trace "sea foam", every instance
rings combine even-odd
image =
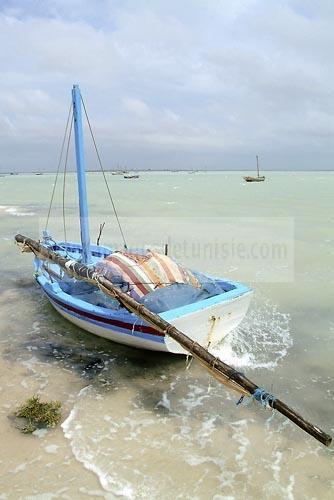
[[[125,498],[160,498],[168,491],[170,482],[175,481],[175,496],[184,496],[186,492],[184,484],[192,484],[192,477],[197,476],[193,496],[203,497],[205,480],[209,477],[216,489],[224,488],[231,493],[240,481],[239,475],[246,476],[253,467],[253,446],[258,434],[263,445],[268,447],[267,453],[271,453],[271,445],[263,443],[257,424],[250,418],[242,416],[229,406],[220,411],[227,395],[217,384],[208,388],[206,378],[200,381],[188,370],[184,376],[177,372],[171,378],[166,370],[168,377],[159,377],[160,382],[154,381],[154,389],[161,382],[161,393],[149,409],[141,402],[137,392],[135,380],[116,393],[105,394],[103,398],[98,387],[91,385],[81,390],[72,411],[62,425],[65,437],[69,439],[73,454],[86,468],[96,474],[103,489],[113,495]],[[258,298],[244,323],[229,337],[228,341],[213,351],[225,361],[237,367],[273,369],[285,355],[292,343],[289,331],[289,316],[279,311],[277,306],[262,298]],[[279,474],[279,462],[271,473]],[[229,443],[225,454],[222,443]],[[183,471],[181,477],[177,479],[179,471]],[[144,393],[150,389],[146,385]],[[272,435],[271,428],[266,433]]]
[[[272,370],[276,368],[279,362],[286,356],[288,349],[292,346],[293,342],[290,333],[290,315],[279,311],[278,306],[272,303],[269,299],[258,297],[255,304],[249,311],[241,325],[235,330],[219,345],[211,349],[211,352],[229,364],[236,368],[248,368],[250,369],[261,368]]]
[[[22,211],[21,212],[19,207],[12,206],[0,205],[0,213],[3,212],[13,216],[20,217],[30,216],[34,216],[37,214],[34,212],[30,212]]]

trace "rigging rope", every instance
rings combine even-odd
[[[119,218],[117,212],[115,204],[113,200],[109,186],[107,181],[106,176],[98,150],[94,135],[92,129],[88,116],[88,115],[84,101],[81,95],[81,99],[83,106],[86,118],[95,149],[100,167],[103,175],[106,186],[109,196],[117,222],[123,241],[124,247],[126,249],[128,248],[126,242],[125,238]]]
[[[46,220],[45,231],[47,230],[51,211],[55,193],[59,173],[63,155],[64,147],[66,139],[68,128],[69,123],[72,109],[72,104],[71,102],[68,113],[67,121],[64,134],[61,148],[61,152],[59,158],[58,165],[56,173],[55,181],[54,183],[49,206],[47,218]]]
[[[66,221],[65,216],[65,194],[66,178],[67,168],[69,149],[70,142],[73,124],[73,112],[72,114],[71,123],[68,138],[67,144],[65,161],[64,168],[63,181],[62,202],[63,227],[65,243],[67,243]]]

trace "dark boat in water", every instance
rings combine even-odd
[[[251,176],[245,176],[244,179],[247,182],[261,182],[265,180],[265,176],[260,176],[259,172],[259,168],[258,155],[256,155],[257,169],[257,177]]]

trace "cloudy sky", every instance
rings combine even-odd
[[[0,1],[0,170],[55,170],[66,120],[72,84],[79,82],[106,168],[114,168],[117,164],[129,168],[182,168],[243,169],[254,168],[257,153],[265,169],[334,169],[334,0],[36,0]],[[96,162],[88,151],[88,168],[95,168]]]

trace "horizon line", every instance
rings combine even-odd
[[[189,172],[193,173],[200,172],[253,172],[255,169],[208,169],[200,168],[196,169],[188,168],[181,168],[175,169],[167,168],[157,169],[159,168],[139,169],[134,168],[132,169],[103,169],[107,173],[120,173],[118,174],[133,172]],[[285,169],[261,169],[261,172],[334,172],[334,166],[333,168],[323,169],[295,169],[291,168]],[[0,169],[0,175],[34,174],[51,174],[56,173],[56,170],[21,170],[1,171]],[[94,169],[86,169],[86,173],[98,173],[102,170]],[[68,171],[68,173],[75,173],[76,169],[75,168]]]

